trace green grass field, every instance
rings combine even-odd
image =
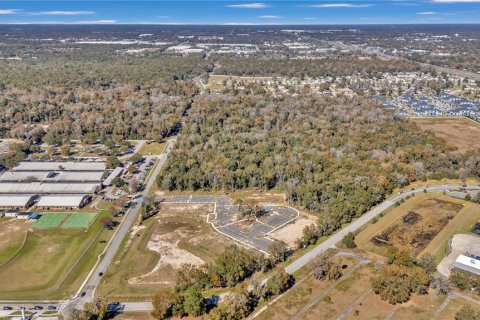
[[[97,215],[97,213],[73,213],[68,216],[68,218],[62,223],[62,228],[89,228],[95,219]]]
[[[69,298],[79,287],[97,260],[98,255],[105,249],[106,244],[112,235],[112,231],[105,229],[98,219],[95,219],[89,229],[57,228],[34,228],[21,249],[19,246],[24,237],[24,233],[17,241],[15,251],[19,251],[13,259],[11,255],[12,250],[7,247],[0,246],[0,258],[5,250],[7,250],[9,261],[0,267],[0,279],[1,286],[0,299],[5,300],[48,299],[59,300]],[[9,237],[20,231],[12,228],[9,223],[0,224],[0,234],[5,233],[5,237]],[[109,216],[109,212],[101,212],[100,217]]]
[[[33,225],[34,228],[54,228],[59,227],[69,214],[70,213],[62,212],[51,212],[47,213],[44,213],[41,217],[41,218],[34,222]]]

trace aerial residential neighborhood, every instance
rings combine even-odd
[[[276,1],[38,1],[0,1],[0,319],[142,320],[167,319],[240,320],[360,319],[395,320],[412,319],[467,320],[480,319],[480,5],[478,0]]]

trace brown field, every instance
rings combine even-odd
[[[186,205],[172,204],[163,204],[160,213],[156,216],[146,221],[143,226],[134,227],[123,251],[117,254],[115,261],[108,270],[97,294],[106,295],[108,299],[120,299],[143,298],[148,297],[160,288],[171,288],[175,281],[176,271],[184,264],[190,264],[199,265],[210,262],[229,245],[234,242],[215,231],[206,221],[206,215],[213,212],[213,205],[205,204],[201,205],[195,204]]]
[[[437,320],[446,320],[455,319],[455,314],[465,306],[469,306],[475,310],[480,311],[480,306],[479,304],[475,304],[461,298],[453,298],[447,305],[440,313],[438,316]]]
[[[369,265],[363,265],[356,269],[351,267],[360,260],[355,259],[349,261],[349,270],[353,270],[351,274],[347,274],[338,281],[316,281],[309,273],[305,273],[301,277],[297,277],[298,284],[262,313],[255,319],[273,319],[277,320],[298,319],[322,319],[377,320],[390,319],[401,320],[405,319],[426,320],[435,319],[435,314],[444,301],[445,296],[437,296],[432,290],[426,295],[413,295],[408,303],[397,305],[391,305],[372,292],[370,284],[374,269]],[[441,319],[454,319],[450,317]]]
[[[422,253],[428,247],[430,253],[435,254],[438,249],[442,244],[450,235],[450,230],[460,221],[457,221],[465,215],[472,214],[470,209],[473,204],[439,194],[422,194],[408,200],[403,204],[393,209],[389,212],[376,223],[371,225],[359,234],[356,238],[357,244],[365,250],[374,252],[381,255],[386,255],[388,247],[391,245],[398,247],[407,247],[411,249],[415,255]],[[442,239],[435,239],[439,233]]]
[[[338,281],[336,285],[332,291],[327,294],[331,298],[331,302],[328,302],[323,299],[314,305],[303,315],[302,319],[314,320],[315,319],[336,319],[353,304],[356,304],[356,301],[361,298],[363,294],[368,294],[370,290],[370,277],[371,271],[369,267],[364,267],[354,271],[354,273],[346,279]]]
[[[297,279],[297,285],[286,293],[280,300],[276,301],[273,305],[269,306],[267,310],[260,314],[257,319],[264,320],[270,319],[283,320],[291,319],[292,317],[296,316],[300,319],[304,319],[302,308],[310,302],[323,296],[325,291],[336,284],[334,281],[319,281],[313,278],[309,272],[307,272]],[[342,272],[347,273],[353,266],[359,262],[357,258],[349,256],[336,256],[331,259],[341,264],[344,264],[348,267]]]
[[[437,136],[446,140],[448,144],[457,148],[461,152],[480,148],[480,141],[478,138],[480,135],[480,124],[465,118],[414,118],[413,121],[423,130],[432,132]]]
[[[398,306],[391,320],[402,320],[407,319],[424,320],[428,320],[435,319],[435,314],[437,310],[441,305],[445,298],[445,296],[437,296],[432,290],[426,295],[412,295],[411,299],[408,302]]]

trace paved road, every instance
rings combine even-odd
[[[159,160],[146,184],[144,191],[141,193],[141,197],[137,199],[132,207],[127,213],[123,221],[117,229],[115,234],[110,241],[102,258],[93,269],[79,290],[74,298],[62,304],[60,310],[63,314],[67,314],[72,309],[77,308],[81,309],[86,302],[92,301],[95,291],[101,280],[100,272],[105,272],[113,259],[123,240],[136,220],[141,208],[144,198],[149,193],[155,182],[157,176],[167,160],[168,155],[176,141],[176,137],[167,141],[167,145],[164,153],[159,156]]]
[[[427,187],[418,187],[414,190],[409,190],[394,195],[369,211],[343,229],[333,235],[322,243],[293,262],[284,269],[288,272],[294,273],[314,259],[316,256],[330,248],[334,247],[347,233],[356,231],[374,217],[378,215],[397,201],[410,195],[415,194],[422,193],[425,188],[429,192],[439,191],[439,192],[458,189],[462,187],[461,185],[453,184],[447,185],[439,185]],[[98,272],[106,270],[106,266],[110,263],[122,240],[127,233],[138,213],[141,204],[138,204],[135,211],[132,210],[127,216],[129,223],[127,228],[127,223],[123,223],[118,230],[122,229],[123,236],[116,235],[111,241],[112,242],[107,251],[107,253],[100,264],[91,273],[96,276],[89,276],[86,282],[79,292],[87,291],[87,295],[81,299],[77,297],[63,304],[61,310],[64,312],[75,307],[82,307],[85,302],[91,300],[94,292],[100,280],[98,276]],[[150,311],[152,307],[151,302],[137,302],[135,303],[124,303],[125,306],[124,311]],[[39,302],[38,304],[30,303],[22,303],[17,302],[13,303],[1,302],[0,308],[6,305],[18,307],[23,306],[29,307],[36,305],[41,305],[45,307],[49,305],[54,305],[58,306],[59,304]],[[174,143],[174,139],[167,148],[167,153],[161,157],[152,177],[156,176],[165,162],[167,155]],[[144,194],[152,187],[155,179],[149,179]],[[476,185],[471,185],[466,187],[469,190],[480,190],[480,186]],[[210,196],[205,196],[205,200],[211,200]],[[139,202],[144,198],[142,197]]]
[[[295,219],[299,216],[299,211],[291,207],[281,206],[264,206],[263,209],[270,214],[265,217],[257,219],[251,222],[248,227],[243,224],[242,220],[236,220],[236,217],[240,215],[240,209],[238,205],[232,204],[229,197],[225,196],[195,195],[175,195],[177,196],[161,197],[156,199],[165,203],[214,203],[215,207],[213,216],[215,218],[207,217],[207,222],[211,224],[216,231],[238,242],[269,255],[269,248],[274,241],[267,236],[272,232]]]
[[[317,256],[328,249],[334,247],[336,243],[340,242],[347,233],[356,231],[369,221],[391,206],[397,201],[410,195],[415,194],[422,193],[425,188],[428,192],[439,191],[444,191],[461,188],[461,185],[436,185],[438,186],[424,187],[419,187],[413,190],[404,191],[403,193],[396,194],[391,197],[369,211],[356,220],[351,223],[346,227],[331,236],[319,245],[296,260],[286,267],[285,271],[291,274],[297,271],[311,261]],[[480,189],[478,185],[466,187],[470,190]]]

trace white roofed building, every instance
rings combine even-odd
[[[40,208],[80,208],[89,203],[90,197],[86,195],[65,195],[59,196],[47,195],[49,196],[44,196],[40,198],[38,202],[36,203],[35,207]]]
[[[88,161],[90,162],[82,161],[64,161],[66,162],[59,161],[55,162],[41,161],[21,161],[12,171],[100,171],[102,172],[106,170],[106,166],[105,162],[101,161]]]
[[[19,183],[0,183],[0,194],[4,195],[9,194],[9,195],[30,194],[92,194],[97,192],[100,188],[100,183],[60,183],[24,182]]]
[[[475,274],[480,276],[480,259],[477,259],[477,257],[471,257],[463,255],[459,255],[455,262],[452,264],[452,268],[458,270]]]
[[[22,209],[30,207],[33,203],[35,196],[33,195],[24,195],[18,196],[4,195],[0,195],[0,208],[3,209]]]

